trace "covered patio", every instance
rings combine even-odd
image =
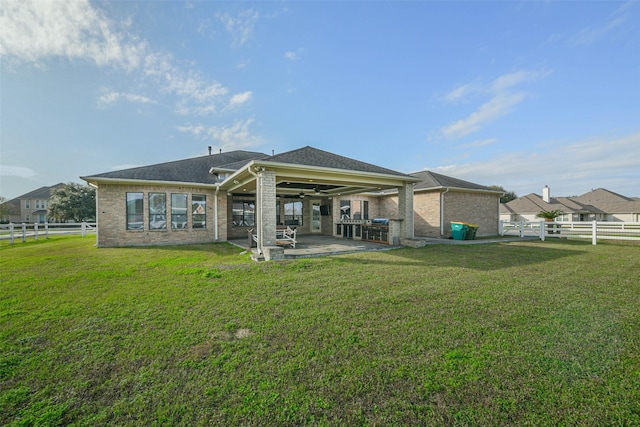
[[[389,250],[398,248],[399,246],[360,240],[337,238],[329,236],[309,234],[299,236],[295,248],[288,246],[284,248],[284,259],[290,259],[325,256],[358,252],[365,252]],[[249,238],[228,240],[228,242],[245,250],[252,251],[255,257],[260,257],[254,243],[252,248],[249,247]]]
[[[371,223],[371,218],[388,218],[389,230],[385,237],[386,243],[400,244],[402,239],[414,238],[413,209],[413,184],[419,180],[411,176],[309,147],[252,161],[230,174],[218,188],[231,196],[230,203],[238,203],[238,220],[242,215],[240,202],[255,203],[255,212],[251,212],[252,219],[246,223],[234,220],[228,222],[228,241],[244,239],[243,231],[251,229],[257,246],[257,253],[267,259],[280,259],[280,253],[274,258],[265,253],[271,248],[282,247],[277,234],[280,227],[289,226],[296,228],[300,238],[294,248],[285,247],[286,258],[312,251],[318,253],[314,247],[327,246],[321,252],[332,253],[386,247],[390,245],[363,241],[362,227]],[[386,189],[397,190],[397,200],[392,207],[386,206],[384,211],[371,194]],[[286,204],[294,201],[305,202],[299,220],[287,220]],[[349,206],[353,197],[357,199],[351,216],[342,212],[344,202]],[[247,242],[240,242],[240,246],[247,246]],[[223,174],[222,170],[211,172]]]

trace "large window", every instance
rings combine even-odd
[[[171,217],[172,229],[186,229],[188,225],[187,210],[187,194],[171,194]]]
[[[237,201],[233,203],[232,210],[233,210],[232,214],[233,226],[255,226],[255,203],[252,201]]]
[[[167,218],[166,193],[157,193],[151,192],[149,195],[149,230],[167,230]]]
[[[192,195],[192,227],[195,229],[201,229],[206,228],[206,195]]]
[[[296,201],[294,202],[285,202],[284,206],[285,220],[285,225],[303,225],[303,201]]]
[[[142,192],[137,192],[133,193],[126,193],[126,230],[142,230],[144,223],[143,219],[144,215],[143,207],[144,205],[143,200],[144,196]]]

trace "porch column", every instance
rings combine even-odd
[[[257,224],[258,248],[261,253],[265,246],[272,246],[276,244],[276,172],[268,171],[263,170],[257,173],[256,190],[256,198],[257,216],[256,220]]]
[[[403,186],[398,188],[398,216],[404,220],[401,224],[400,238],[405,238],[414,239],[414,208],[413,204],[414,196],[412,183],[406,183]]]

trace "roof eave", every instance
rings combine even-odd
[[[105,184],[116,185],[120,184],[125,185],[155,185],[178,186],[187,186],[209,188],[215,188],[219,186],[219,183],[202,183],[198,182],[176,181],[154,180],[144,180],[136,179],[116,178],[94,177],[91,176],[85,177],[80,176],[80,179],[82,179],[91,185],[98,187],[100,183]]]

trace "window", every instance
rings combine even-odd
[[[195,229],[202,229],[206,228],[206,195],[192,195],[192,227]]]
[[[166,200],[166,193],[159,193],[151,192],[149,195],[149,230],[167,230],[167,221],[166,217],[167,213]]]
[[[232,216],[233,226],[255,226],[255,203],[252,201],[234,201],[232,208]]]
[[[25,207],[26,209],[30,209],[30,200],[25,200]]]
[[[144,197],[142,192],[138,192],[134,193],[126,193],[126,230],[143,230],[143,215],[144,217],[143,208],[143,197]]]
[[[187,194],[171,194],[171,215],[172,229],[186,229],[188,224],[187,213]]]
[[[363,218],[364,220],[368,220],[369,218],[369,203],[368,201],[364,201],[362,202],[363,206]]]
[[[285,225],[303,225],[303,201],[296,201],[294,202],[285,202],[284,206],[285,220]]]

